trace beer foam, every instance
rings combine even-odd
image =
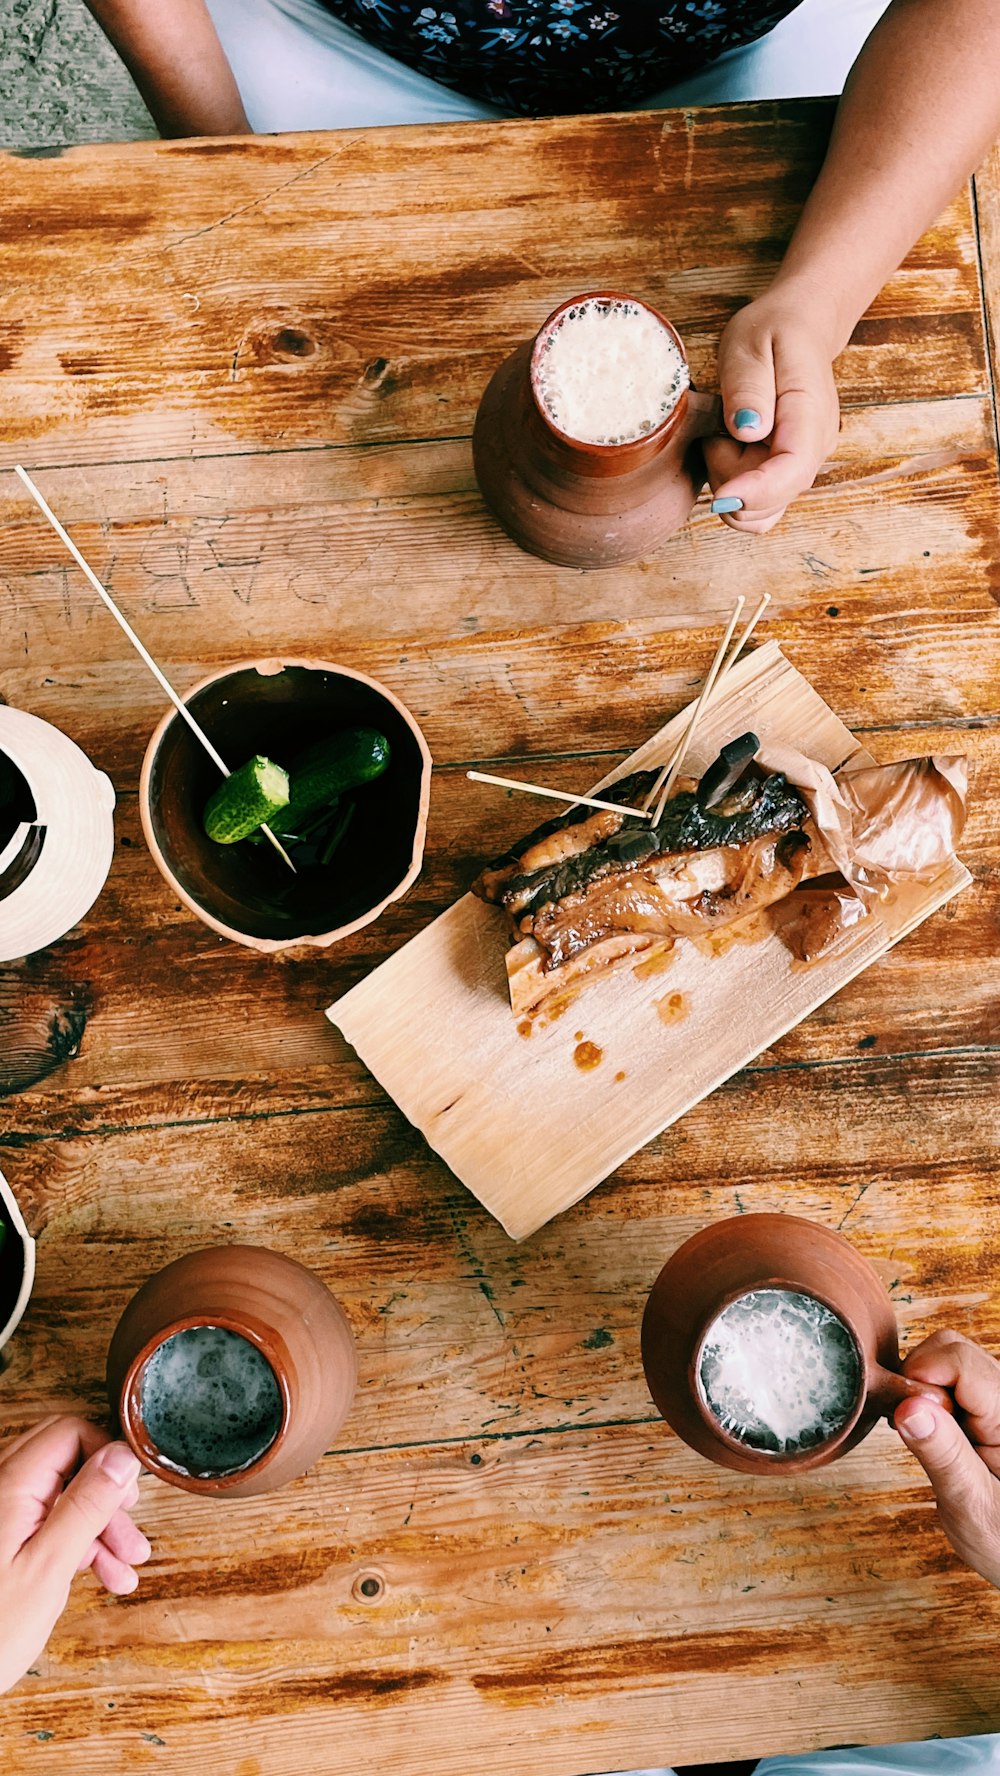
[[[674,408],[689,383],[688,366],[672,334],[647,306],[632,299],[590,297],[566,309],[542,339],[535,358],[534,386],[543,410],[559,431],[579,442],[609,445],[632,442],[656,428]]]
[[[283,1415],[282,1395],[273,1370],[258,1348],[240,1335],[210,1324],[178,1332],[160,1344],[143,1367],[140,1388],[140,1409],[147,1434],[166,1464],[191,1476],[208,1477],[234,1473],[252,1464],[271,1446],[281,1427]]]
[[[742,1295],[717,1317],[705,1335],[698,1366],[698,1380],[703,1400],[724,1429],[754,1449],[778,1455],[791,1455],[825,1442],[843,1427],[853,1411],[861,1384],[861,1365],[852,1333],[837,1315],[809,1294],[765,1288]]]

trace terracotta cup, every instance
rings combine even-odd
[[[304,1473],[333,1443],[353,1401],[357,1376],[354,1340],[343,1310],[320,1279],[297,1261],[261,1247],[235,1245],[198,1250],[171,1263],[148,1280],[128,1304],[112,1338],[107,1361],[107,1394],[127,1440],[148,1471],[188,1492],[227,1497],[248,1497],[275,1490]],[[282,1404],[281,1426],[273,1442],[256,1461],[234,1473],[207,1476],[186,1474],[160,1456],[144,1424],[142,1412],[142,1371],[155,1350],[175,1333],[201,1326],[218,1327],[239,1334],[263,1353],[277,1378]]]
[[[179,715],[170,710],[152,736],[142,766],[139,797],[143,833],[161,873],[185,904],[217,932],[258,951],[274,952],[296,947],[325,947],[368,924],[411,887],[421,868],[430,796],[431,756],[417,722],[393,692],[367,675],[326,661],[275,658],[236,663],[202,680],[186,697],[186,703],[231,769],[260,753],[287,767],[311,744],[353,726],[373,727],[387,736],[392,756],[385,774],[353,794],[356,809],[333,868],[303,870],[294,876],[268,844],[217,845],[203,829],[204,806],[219,783],[218,769]]]
[[[495,373],[481,401],[473,432],[473,463],[483,498],[508,535],[524,550],[554,563],[579,568],[610,567],[653,552],[685,523],[705,481],[705,468],[699,440],[719,430],[722,414],[719,400],[686,388],[660,424],[636,440],[618,444],[587,443],[572,439],[553,424],[538,393],[538,367],[548,334],[568,309],[588,301],[626,301],[646,309],[669,331],[686,362],[683,343],[671,323],[648,304],[618,291],[595,291],[562,303],[547,319],[533,341],[520,345]]]
[[[647,1384],[657,1409],[676,1433],[695,1450],[720,1465],[748,1473],[797,1473],[827,1464],[861,1441],[882,1416],[890,1416],[901,1400],[913,1394],[930,1394],[950,1411],[950,1397],[941,1389],[907,1380],[899,1371],[898,1329],[891,1301],[877,1272],[843,1236],[819,1224],[781,1213],[738,1216],[706,1227],[683,1244],[662,1268],[649,1296],[642,1324],[642,1355]],[[839,1430],[827,1440],[790,1456],[756,1450],[726,1431],[702,1399],[698,1378],[704,1336],[723,1309],[748,1292],[764,1289],[788,1290],[813,1296],[838,1315],[851,1334],[859,1357],[861,1381],[853,1409]]]

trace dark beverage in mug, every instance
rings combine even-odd
[[[145,1431],[163,1461],[181,1473],[204,1478],[237,1473],[259,1460],[276,1439],[283,1423],[282,1393],[272,1367],[257,1346],[236,1332],[205,1324],[177,1332],[163,1341],[153,1352],[143,1367],[140,1388],[140,1408]]]

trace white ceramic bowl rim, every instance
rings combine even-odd
[[[35,803],[38,823],[46,827],[45,841],[30,874],[0,904],[0,961],[12,961],[45,947],[65,935],[90,909],[108,878],[113,856],[115,791],[107,775],[97,770],[78,745],[54,725],[26,712],[4,706],[0,708],[0,748],[26,779]]]
[[[23,1254],[23,1273],[20,1288],[11,1313],[4,1325],[0,1326],[0,1349],[5,1345],[22,1319],[30,1296],[35,1274],[35,1243],[29,1233],[13,1194],[2,1173],[0,1173],[0,1197],[6,1218],[14,1233],[20,1240]]]

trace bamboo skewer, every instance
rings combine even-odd
[[[719,671],[704,703],[704,707],[708,707],[721,689],[725,678],[738,659],[771,600],[770,593],[763,593],[755,610]],[[688,729],[678,742],[660,771],[646,798],[643,807],[648,808],[663,788],[665,781],[669,778],[671,788],[676,778],[675,764],[687,753],[698,714],[696,709]],[[666,799],[664,795],[656,811],[656,821],[660,819]]]
[[[619,813],[649,821],[653,816],[646,810],[614,803],[597,798],[580,795],[573,795],[519,780],[513,780],[469,769],[465,774],[469,780],[520,791],[575,805],[581,805],[604,811]]]
[[[23,467],[17,463],[15,471],[27,490],[150,671],[172,704],[194,734],[224,777],[228,778],[232,773],[187,706],[178,695],[63,526],[54,514],[38,488]],[[266,824],[262,824],[261,830],[292,872],[297,873],[291,859],[275,835]]]
[[[699,719],[713,689],[745,602],[744,596],[740,596],[737,600],[711,667],[706,677],[689,722],[663,783],[654,817],[654,826],[661,819],[665,805],[691,743]],[[655,783],[646,800],[647,808],[656,793]]]
[[[684,733],[658,774],[641,808],[630,807],[594,797],[572,795],[535,784],[471,770],[466,772],[467,779],[577,805],[624,814],[658,823],[683,760],[688,751],[700,716],[719,690],[726,675],[736,662],[770,602],[771,595],[765,592],[748,622],[727,656],[726,652],[745,603],[742,595],[737,601],[726,630]],[[651,804],[660,795],[655,813],[651,812]]]

